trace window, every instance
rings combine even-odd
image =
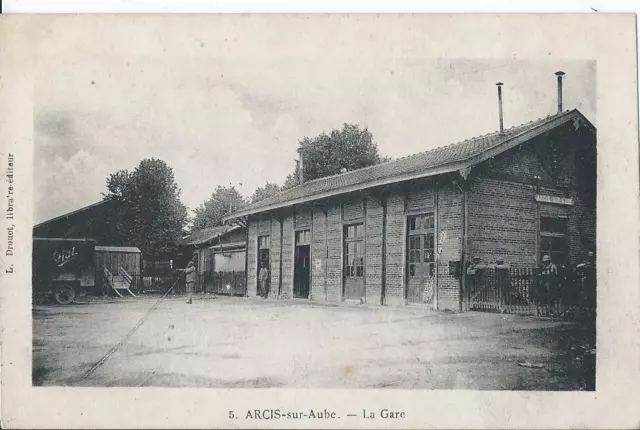
[[[295,239],[296,245],[306,245],[310,244],[310,230],[299,230],[301,231],[296,231],[295,235]]]
[[[435,226],[434,214],[430,214],[411,216],[408,219],[408,225],[410,234],[414,233],[419,234],[425,232],[431,232],[432,234]]]
[[[567,232],[568,218],[564,217],[540,217],[540,261],[544,255],[549,255],[553,263],[562,265],[566,264],[568,256],[568,249]]]
[[[364,229],[363,224],[355,224],[357,225],[353,225],[347,226],[345,228],[345,238],[348,239],[354,239],[361,238],[363,237]]]
[[[344,255],[345,259],[344,264],[345,276],[348,278],[360,277],[364,276],[364,227],[361,223],[344,227]]]
[[[435,270],[435,256],[434,252],[435,244],[435,222],[433,213],[421,215],[411,216],[408,219],[408,251],[407,260],[409,277],[421,277],[425,276],[429,277],[434,276]]]
[[[559,218],[541,217],[540,224],[540,231],[546,234],[558,234],[565,235],[567,228],[567,218]]]
[[[258,249],[269,249],[270,247],[270,236],[259,236],[258,239]]]

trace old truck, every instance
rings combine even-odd
[[[51,297],[57,304],[66,305],[73,303],[79,295],[96,294],[107,294],[111,292],[118,296],[122,296],[121,292],[125,291],[133,296],[131,289],[135,284],[135,274],[139,273],[140,263],[140,250],[132,247],[96,246],[96,241],[91,239],[45,238],[33,238],[32,269],[32,285],[34,297],[41,296]]]
[[[32,267],[32,287],[34,296],[50,295],[56,303],[65,305],[73,303],[78,295],[83,294],[95,288],[96,280],[96,272],[94,260],[94,256],[96,241],[92,239],[37,238],[33,238]]]

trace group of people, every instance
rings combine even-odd
[[[497,260],[495,264],[482,264],[479,256],[474,256],[466,271],[467,275],[474,275],[479,274],[482,269],[509,269],[509,265],[504,263],[504,260]],[[553,263],[549,255],[545,254],[542,258],[542,264],[540,268],[540,275],[558,275],[558,269],[557,265]],[[589,251],[586,260],[576,266],[576,270],[585,272],[591,270],[595,270],[596,265],[595,254],[591,251]]]

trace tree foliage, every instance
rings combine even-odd
[[[344,123],[342,130],[333,129],[328,135],[324,132],[313,138],[306,137],[299,141],[299,149],[304,155],[303,165],[304,181],[316,179],[340,173],[345,169],[349,171],[366,167],[387,161],[387,158],[380,156],[377,146],[373,140],[373,136],[367,127],[361,128],[357,125]],[[299,162],[293,172],[285,180],[284,189],[298,185],[299,181]]]
[[[233,186],[228,187],[218,186],[215,190],[210,198],[194,210],[195,215],[193,221],[193,230],[197,230],[205,228],[223,225],[223,217],[230,213],[238,210],[244,206],[246,202],[244,198],[237,189]]]
[[[187,219],[187,209],[180,199],[180,190],[175,180],[173,171],[164,161],[152,158],[142,160],[133,172],[122,170],[110,175],[107,181],[107,193],[104,198],[111,201],[109,217],[116,222],[110,222],[110,243],[118,245],[132,245],[141,249],[143,255],[153,257],[175,250],[176,241],[180,238]]]
[[[261,186],[256,189],[250,199],[250,202],[253,203],[263,200],[276,194],[282,191],[282,187],[274,183],[266,182],[264,186]]]

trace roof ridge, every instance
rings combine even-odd
[[[368,169],[410,158],[426,154],[433,151],[449,147],[490,135],[500,134],[499,129],[485,134],[472,137],[459,141],[451,142],[445,145],[440,146],[415,153],[396,158],[372,165],[349,171],[326,176],[309,180],[283,191],[284,192],[300,187],[308,183],[319,181],[325,179],[350,174],[348,173],[359,172]],[[526,125],[527,123],[523,123],[511,127],[507,130]],[[540,117],[539,119],[531,121],[528,123],[545,119]]]
[[[36,228],[48,223],[67,217],[92,208],[96,207],[109,201],[109,200],[105,199],[101,200],[93,203],[63,214],[54,217],[47,220],[42,221],[39,223],[34,225],[33,228]]]

